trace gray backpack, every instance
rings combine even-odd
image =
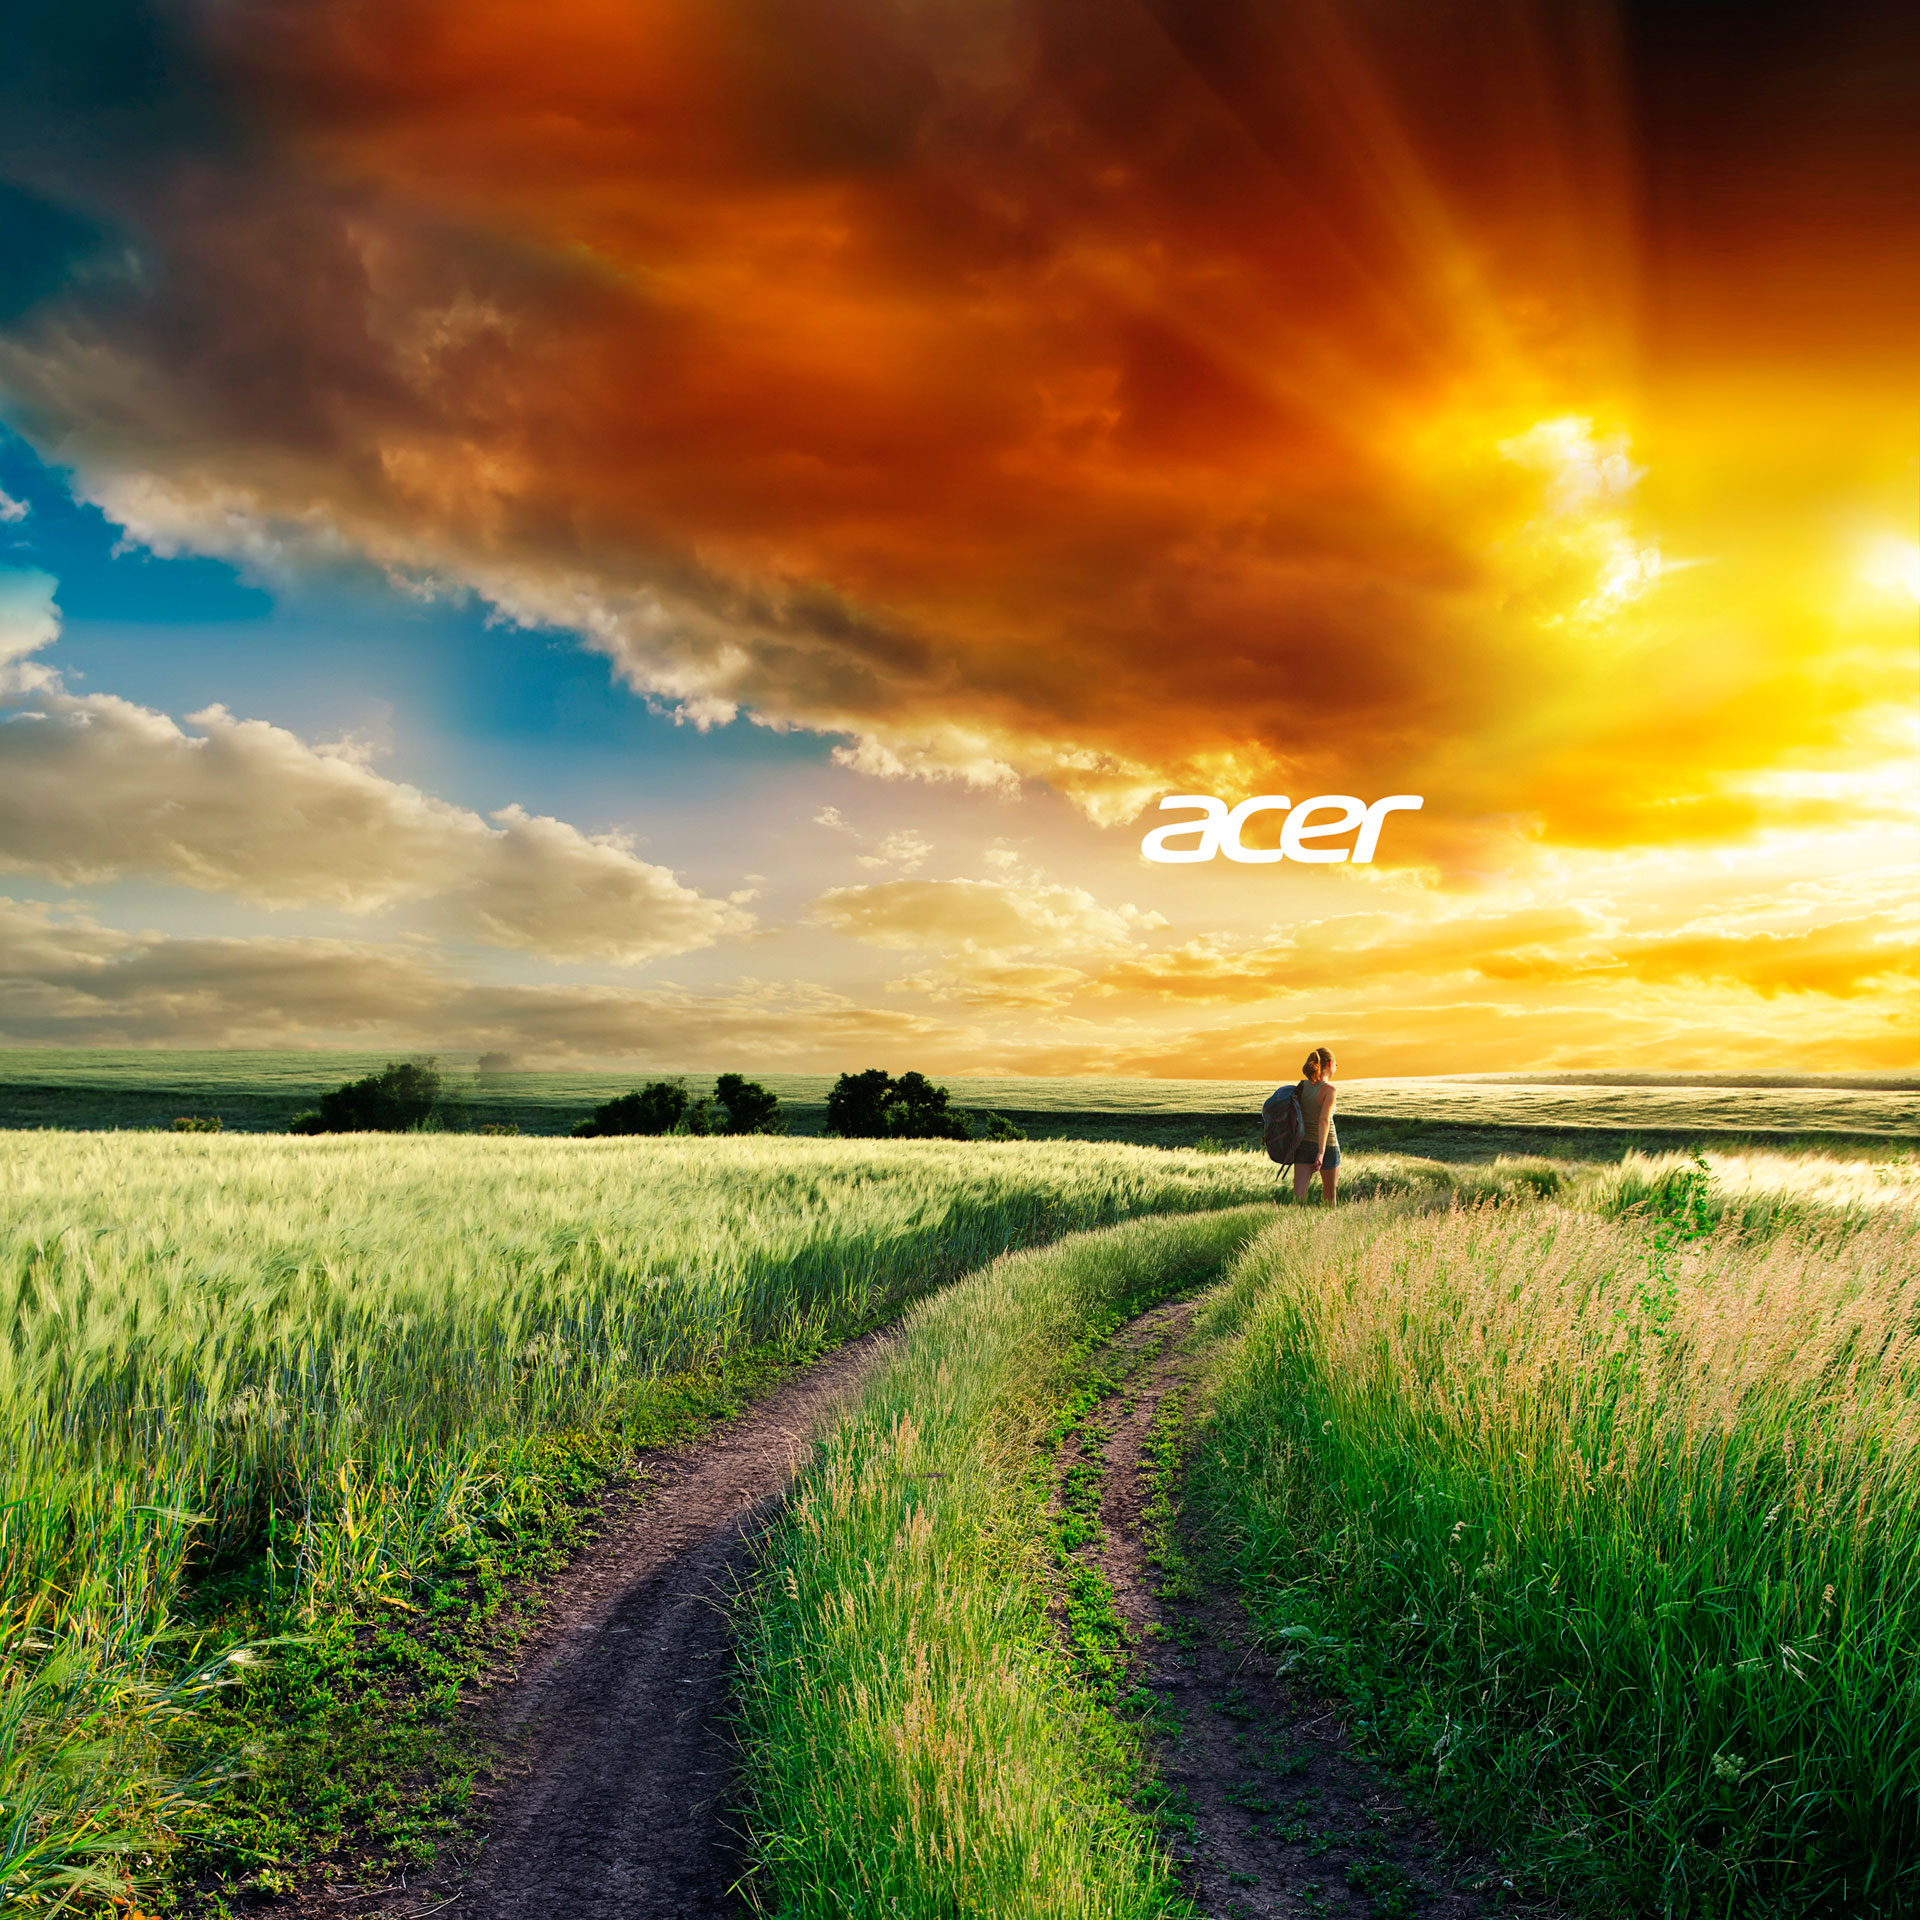
[[[1267,1154],[1275,1162],[1291,1165],[1305,1137],[1305,1124],[1295,1084],[1279,1087],[1262,1105],[1263,1140]]]

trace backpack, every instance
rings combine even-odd
[[[1262,1104],[1263,1143],[1270,1159],[1283,1164],[1292,1164],[1296,1152],[1305,1139],[1305,1124],[1296,1086],[1288,1085],[1279,1088]]]

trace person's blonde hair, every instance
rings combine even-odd
[[[1321,1074],[1320,1049],[1317,1048],[1310,1052],[1303,1064],[1302,1073],[1304,1078],[1317,1081]]]
[[[1335,1064],[1335,1057],[1331,1049],[1325,1046],[1315,1048],[1310,1058],[1319,1061],[1322,1076],[1327,1071],[1333,1068]]]

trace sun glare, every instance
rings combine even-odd
[[[1920,542],[1888,536],[1875,540],[1870,546],[1859,576],[1868,584],[1889,593],[1903,594],[1920,604]]]

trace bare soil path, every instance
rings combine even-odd
[[[1253,1916],[1347,1916],[1360,1920],[1466,1920],[1515,1910],[1499,1876],[1471,1863],[1447,1861],[1438,1831],[1347,1747],[1335,1707],[1296,1688],[1248,1643],[1239,1607],[1216,1593],[1188,1600],[1162,1598],[1148,1511],[1155,1495],[1150,1430],[1168,1395],[1189,1387],[1195,1362],[1181,1347],[1195,1303],[1159,1307],[1127,1328],[1114,1345],[1121,1368],[1137,1361],[1125,1384],[1082,1432],[1078,1453],[1061,1459],[1064,1473],[1079,1462],[1104,1468],[1099,1514],[1102,1538],[1083,1551],[1106,1575],[1133,1642],[1133,1677],[1155,1696],[1149,1733],[1158,1763],[1163,1817],[1187,1893],[1204,1914],[1224,1920],[1253,1920]]]
[[[555,1583],[513,1666],[476,1702],[482,1735],[492,1735],[499,1757],[474,1806],[473,1824],[485,1833],[476,1859],[451,1859],[407,1885],[329,1888],[323,1910],[405,1920],[437,1911],[450,1920],[686,1920],[747,1912],[734,1888],[747,1868],[737,1814],[742,1792],[731,1720],[734,1664],[727,1599],[750,1564],[753,1538],[776,1513],[813,1432],[881,1357],[884,1333],[850,1343],[711,1436],[683,1450],[650,1456],[609,1502],[596,1540]]]
[[[753,1540],[776,1514],[813,1433],[874,1367],[888,1336],[854,1341],[700,1443],[647,1457],[607,1499],[595,1540],[553,1584],[513,1660],[472,1704],[478,1729],[497,1754],[468,1819],[477,1851],[446,1850],[434,1869],[377,1888],[338,1881],[294,1899],[301,1919],[602,1920],[721,1920],[750,1911],[737,1889],[748,1867],[738,1817],[744,1789],[732,1729],[734,1662],[728,1599],[750,1566]],[[1060,1453],[1058,1470],[1098,1472],[1100,1539],[1081,1551],[1104,1571],[1130,1634],[1134,1677],[1157,1697],[1150,1729],[1167,1798],[1162,1809],[1188,1893],[1206,1916],[1337,1915],[1363,1920],[1463,1920],[1512,1911],[1496,1878],[1443,1863],[1439,1835],[1346,1748],[1332,1707],[1298,1692],[1244,1641],[1238,1609],[1215,1594],[1188,1601],[1161,1598],[1146,1517],[1155,1492],[1148,1438],[1166,1397],[1189,1386],[1194,1362],[1181,1346],[1194,1304],[1158,1307],[1117,1334],[1107,1361],[1127,1382]]]

